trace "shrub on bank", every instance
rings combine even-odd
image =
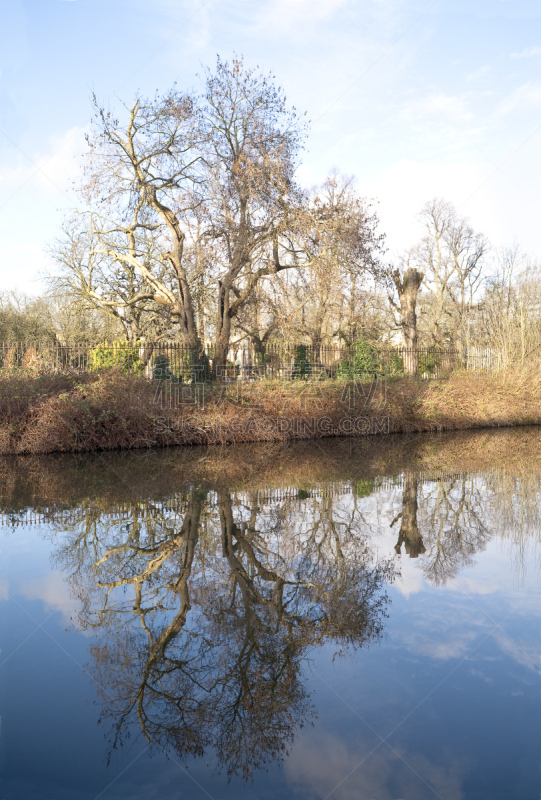
[[[142,365],[139,350],[139,344],[131,344],[126,341],[115,341],[109,344],[103,343],[89,351],[90,370],[97,371],[107,368],[114,368],[121,369],[127,373],[138,375],[142,374]]]
[[[338,365],[336,371],[336,377],[339,379],[353,381],[367,375],[372,375],[381,371],[380,361],[376,349],[366,341],[361,340],[354,343],[352,356],[341,361]]]

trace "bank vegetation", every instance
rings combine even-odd
[[[280,381],[264,381],[244,386],[241,394],[237,386],[210,385],[204,395],[184,396],[182,403],[171,382],[152,382],[116,369],[80,375],[47,374],[31,378],[20,372],[0,378],[0,450],[1,454],[28,453],[81,452],[203,444],[219,444],[382,434],[539,424],[541,420],[540,394],[541,375],[534,375],[528,370],[508,372],[493,376],[458,372],[445,379],[424,380],[417,377],[402,377],[362,384],[358,382],[324,381],[317,384],[293,382],[287,387]]]

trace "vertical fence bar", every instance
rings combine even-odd
[[[0,369],[13,370],[21,367],[51,372],[87,372],[99,367],[122,367],[129,373],[137,374],[143,366],[143,375],[152,378],[157,363],[165,367],[171,375],[189,381],[194,374],[193,366],[198,355],[183,342],[162,341],[141,343],[138,350],[139,358],[134,357],[134,345],[124,342],[93,344],[85,342],[70,343],[54,341],[22,342],[5,341],[0,343]],[[358,351],[355,346],[284,342],[266,343],[259,358],[252,342],[241,342],[237,353],[231,353],[243,375],[254,365],[261,367],[260,375],[269,379],[284,379],[292,376],[292,369],[300,369],[304,376],[319,374],[331,378],[353,374],[357,362]],[[401,347],[374,347],[371,368],[382,374],[405,374],[408,363],[418,361],[418,374],[425,378],[442,377],[459,368],[475,373],[493,375],[503,370],[507,363],[504,352],[490,347],[471,346],[462,353],[456,349],[419,348],[414,352]],[[205,342],[202,347],[205,354],[211,360],[213,351],[211,346]]]

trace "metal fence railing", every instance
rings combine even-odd
[[[281,342],[268,344],[262,349],[238,343],[231,346],[226,364],[213,365],[213,349],[209,344],[197,352],[178,342],[161,341],[132,344],[124,342],[93,344],[82,343],[66,344],[55,342],[0,342],[0,368],[4,373],[19,370],[39,372],[90,372],[108,368],[114,368],[152,379],[174,379],[186,382],[208,378],[214,365],[214,372],[224,380],[239,379],[300,379],[331,378],[351,380],[364,375],[398,375],[413,372],[426,378],[441,377],[459,369],[494,374],[506,366],[500,353],[489,348],[472,348],[462,351],[450,349],[422,348],[413,351],[402,348],[382,348],[362,342],[352,346],[313,345]]]

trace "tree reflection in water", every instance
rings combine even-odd
[[[390,561],[376,562],[370,550],[362,517],[353,511],[346,519],[335,513],[330,495],[309,499],[311,514],[298,513],[305,502],[287,500],[274,506],[258,506],[257,493],[235,496],[223,488],[215,492],[192,488],[182,500],[180,512],[172,518],[162,505],[136,504],[122,521],[113,513],[99,519],[82,517],[57,555],[57,562],[70,572],[73,589],[83,603],[80,624],[101,634],[92,648],[92,668],[108,717],[113,723],[113,746],[121,743],[137,724],[152,748],[174,751],[180,757],[213,753],[229,773],[249,777],[254,770],[287,753],[297,729],[314,714],[303,676],[303,666],[313,648],[329,643],[337,652],[366,645],[380,638],[388,599],[383,588],[395,575]]]
[[[390,562],[376,559],[375,549],[391,530],[396,550],[412,557],[429,582],[438,586],[456,578],[494,538],[507,542],[514,567],[521,575],[533,551],[539,556],[541,521],[541,474],[536,460],[541,434],[514,432],[451,438],[449,452],[429,437],[370,442],[318,442],[270,452],[258,462],[256,452],[244,449],[151,453],[144,457],[112,455],[68,467],[71,461],[3,461],[2,507],[12,521],[36,507],[59,533],[53,546],[55,563],[68,574],[74,594],[81,600],[80,626],[96,633],[91,662],[112,730],[113,746],[139,731],[152,747],[185,756],[215,754],[223,768],[244,776],[286,753],[297,730],[314,715],[303,670],[314,648],[326,645],[336,653],[369,645],[381,636],[388,600],[384,588],[396,575]],[[520,455],[499,464],[498,457],[512,450]],[[270,483],[278,488],[269,492],[261,488]]]
[[[434,585],[443,585],[457,576],[462,569],[471,565],[475,554],[483,550],[493,535],[483,518],[486,514],[487,499],[485,487],[477,476],[465,474],[453,476],[438,480],[423,480],[421,475],[406,469],[403,478],[401,511],[391,523],[391,527],[401,518],[401,528],[395,550],[399,555],[403,544],[407,555],[411,558],[421,557],[420,567],[428,581]]]
[[[395,547],[395,553],[401,554],[402,544],[404,544],[406,553],[412,558],[416,558],[421,554],[425,553],[426,551],[418,526],[417,516],[418,512],[418,476],[410,470],[407,470],[404,475],[402,491],[402,510],[394,519],[391,523],[391,528],[401,518],[401,525],[398,542]]]

